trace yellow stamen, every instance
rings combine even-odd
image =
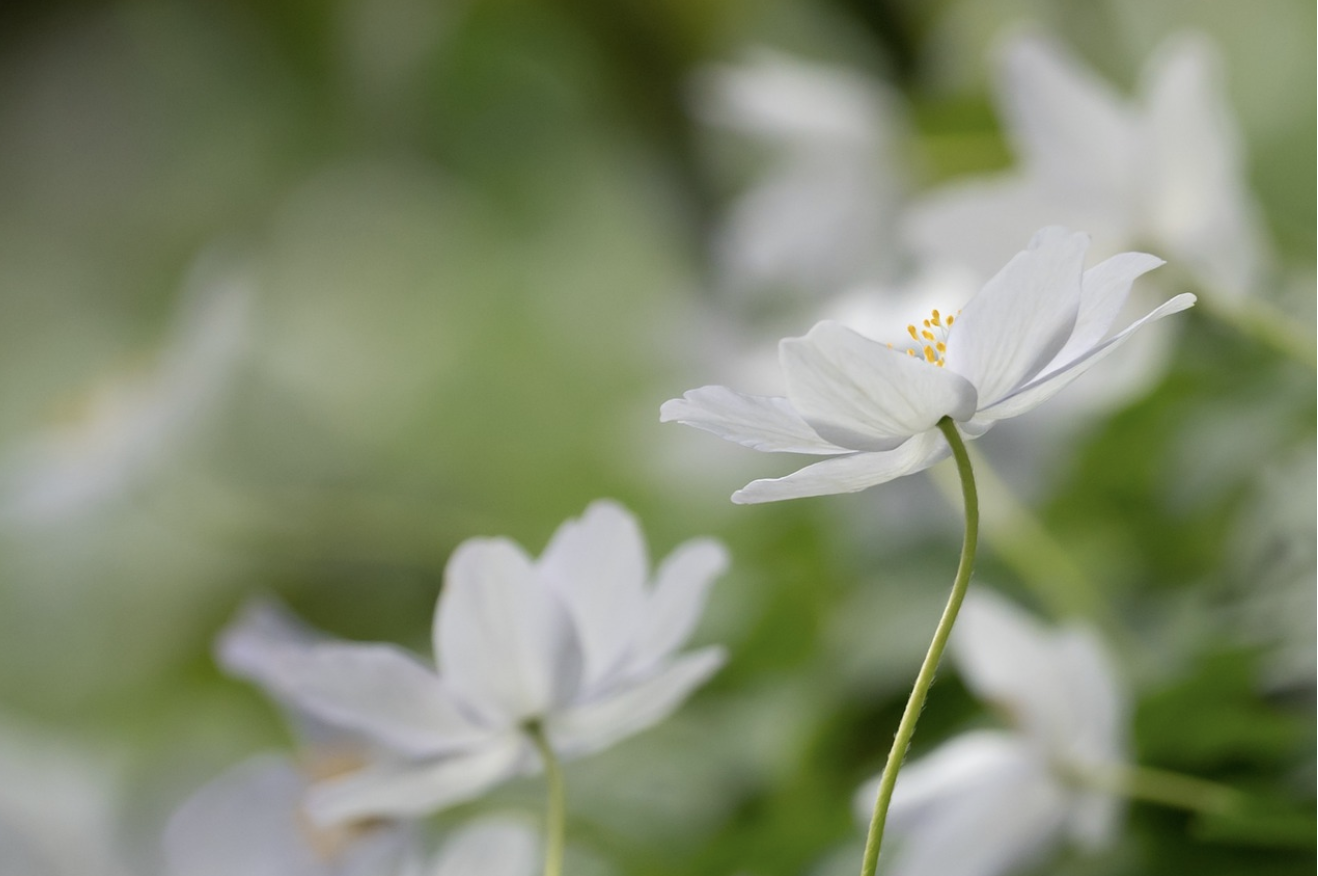
[[[925,330],[921,332],[921,335],[924,339],[932,341],[935,340],[935,335],[931,331]]]
[[[919,340],[919,336],[916,329],[914,325],[908,325],[908,332],[914,340]]]
[[[945,353],[947,348],[945,342],[939,342],[935,345],[938,353]]]
[[[938,360],[937,355],[932,347],[926,345],[923,349],[926,360],[930,362],[934,362]]]

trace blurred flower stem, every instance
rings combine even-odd
[[[951,593],[917,677],[903,714],[882,775],[866,840],[861,876],[875,876],[885,822],[899,770],[914,733],[918,719],[970,582],[978,539],[979,515],[977,488],[969,455],[955,423],[950,417],[945,417],[936,424],[950,445],[961,480],[966,524],[963,546]]]
[[[1307,326],[1270,303],[1255,296],[1243,301],[1233,301],[1226,296],[1210,290],[1199,299],[1206,303],[1208,312],[1217,320],[1239,332],[1255,342],[1310,369],[1318,368],[1318,354]]]
[[[1244,803],[1244,795],[1229,787],[1210,781],[1170,771],[1133,765],[1121,764],[1102,770],[1089,770],[1077,773],[1073,778],[1080,784],[1122,795],[1132,799],[1200,813],[1218,815],[1227,814]]]
[[[984,515],[983,522],[987,543],[1020,577],[1055,618],[1083,618],[1096,622],[1109,632],[1115,626],[1108,614],[1108,606],[1096,587],[1063,546],[999,476],[982,454],[971,450],[979,487],[987,498],[987,505],[992,510]],[[933,479],[951,502],[955,487],[948,471],[935,470]]]
[[[545,860],[543,876],[561,876],[563,871],[566,825],[565,785],[561,766],[539,722],[532,722],[526,726],[528,735],[537,748],[543,762],[547,786],[547,795],[545,833]]]

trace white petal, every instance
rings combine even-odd
[[[1040,230],[1027,249],[1019,253],[969,301],[958,316],[947,340],[946,369],[966,377],[977,389],[980,408],[990,406],[1037,374],[1062,348],[1074,327],[1080,302],[1084,255],[1088,245],[1088,236],[1053,227]]]
[[[1057,195],[1056,200],[1103,212],[1127,209],[1135,202],[1140,164],[1137,116],[1109,85],[1084,68],[1054,42],[1031,35],[1023,35],[1009,42],[1003,60],[997,92],[1010,136],[1028,171]]]
[[[904,817],[902,793],[903,779],[920,780],[919,770],[923,768],[945,772],[940,782],[951,787],[958,777],[948,768],[955,765],[938,762],[963,736],[908,767],[899,778],[893,801],[895,850],[893,872],[909,876],[1002,876],[1033,862],[1058,839],[1066,810],[1066,791],[1048,775],[1046,765],[1021,747],[1000,751],[997,761],[972,764],[976,771],[961,775],[956,793],[944,796],[915,820]]]
[[[1068,697],[1063,680],[1056,671],[1053,633],[1006,599],[989,590],[974,588],[968,592],[950,642],[952,656],[962,680],[975,695],[1006,710],[1015,726],[1043,747],[1054,737],[1058,722],[1065,720]]]
[[[1143,253],[1127,252],[1114,256],[1087,270],[1083,275],[1081,299],[1074,330],[1066,344],[1042,372],[1046,374],[1081,356],[1104,339],[1125,303],[1134,280],[1145,273],[1166,263],[1158,257]]]
[[[950,454],[950,449],[940,433],[931,431],[913,437],[895,450],[884,452],[858,453],[813,464],[781,478],[756,480],[732,495],[732,501],[741,504],[751,504],[788,499],[854,492],[923,470]]]
[[[251,667],[251,675],[276,692],[280,698],[332,724],[365,734],[383,744],[410,755],[435,754],[471,744],[488,733],[465,713],[435,673],[407,653],[393,646],[344,642],[294,646],[268,650],[261,664]]]
[[[1125,761],[1125,742],[1128,720],[1127,698],[1116,669],[1100,640],[1088,628],[1073,627],[1058,633],[1058,672],[1069,681],[1070,703],[1068,709],[1069,726],[1055,742],[1061,761],[1097,769],[1109,768]],[[1077,789],[1073,796],[1068,822],[1069,834],[1082,846],[1092,849],[1101,848],[1113,840],[1125,802],[1115,795],[1101,790]]]
[[[1258,208],[1250,194],[1240,136],[1227,100],[1219,54],[1203,36],[1184,34],[1166,41],[1146,69],[1144,86],[1150,150],[1149,218],[1152,234],[1180,259],[1189,260],[1192,269],[1207,279],[1211,288],[1237,297],[1250,291],[1257,281],[1264,249]]]
[[[908,210],[903,220],[903,233],[912,248],[926,264],[961,266],[970,270],[976,278],[976,287],[999,270],[1020,250],[1021,243],[1038,229],[1052,223],[1085,230],[1100,240],[1120,234],[1126,222],[1113,229],[1113,217],[1083,209],[1059,196],[1035,178],[1008,176],[1001,178],[974,179],[952,182],[918,199]]]
[[[440,851],[428,872],[428,876],[534,876],[538,868],[541,842],[536,831],[521,821],[510,819],[486,819],[463,827],[446,838]]]
[[[624,656],[641,621],[646,599],[645,585],[648,572],[648,557],[644,538],[633,515],[613,501],[597,501],[591,504],[581,518],[562,523],[536,565],[541,584],[559,595],[574,623],[584,659],[583,686],[588,688],[607,674]]]
[[[780,343],[780,355],[792,407],[824,438],[851,449],[873,451],[891,450],[911,436],[931,428],[944,416],[967,420],[974,412],[976,399],[973,387],[958,375],[864,337],[837,322],[825,321],[816,325],[805,337],[786,339]]]
[[[306,873],[315,861],[314,852],[301,841],[296,809],[307,786],[302,776],[283,758],[263,757],[243,763],[199,789],[171,816],[162,842],[167,876],[231,876],[235,873],[268,876]]]
[[[601,749],[657,723],[673,712],[695,688],[702,684],[724,664],[726,655],[721,647],[709,647],[680,656],[658,673],[638,683],[595,701],[552,715],[545,726],[556,751],[566,756],[577,756]]]
[[[1019,415],[1034,408],[1054,395],[1125,342],[1138,329],[1149,323],[1191,307],[1196,299],[1192,293],[1182,293],[1157,308],[1118,334],[1092,349],[1087,353],[1061,367],[1043,375],[993,405],[979,410],[977,417],[987,420],[998,420]]]
[[[511,724],[543,713],[554,703],[568,699],[579,681],[580,655],[570,621],[557,596],[539,581],[530,559],[517,545],[505,539],[477,539],[462,542],[450,558],[435,618],[434,637],[441,673],[453,692],[484,710],[486,719]]]
[[[728,566],[728,554],[723,545],[711,539],[695,539],[680,545],[661,564],[655,576],[655,582],[629,662],[631,671],[640,671],[667,657],[683,644],[696,626],[704,607],[709,586]]]
[[[194,793],[171,817],[162,842],[166,876],[318,876],[392,872],[407,852],[407,832],[383,824],[342,836],[329,833],[322,837],[306,824],[300,807],[308,786],[306,780],[284,757],[262,756],[240,764]]]
[[[532,769],[537,762],[528,742],[515,730],[498,737],[483,747],[449,757],[427,760],[382,762],[352,773],[317,783],[310,789],[306,802],[306,812],[315,823],[326,826],[382,817],[412,817],[426,815],[477,797],[487,789],[519,773]]]
[[[661,422],[675,421],[711,432],[725,439],[760,451],[823,454],[844,453],[848,451],[821,439],[796,412],[785,398],[745,395],[723,386],[706,386],[686,392],[682,398],[669,400],[661,408]]]
[[[899,775],[890,804],[889,823],[895,830],[904,831],[937,814],[946,803],[984,786],[996,783],[1006,776],[1019,772],[1032,756],[1020,737],[1004,731],[980,730],[962,734],[941,745],[931,753],[904,766]],[[881,780],[881,774],[865,783],[854,795],[853,806],[857,821],[865,825],[870,821]]]

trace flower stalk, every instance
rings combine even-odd
[[[543,876],[562,876],[565,847],[566,821],[566,808],[565,785],[561,765],[539,722],[530,722],[526,728],[527,734],[535,746],[543,763],[547,787],[547,796],[545,826],[545,859]]]
[[[866,840],[861,876],[873,876],[876,870],[888,810],[899,771],[952,629],[969,585],[977,546],[979,521],[978,496],[969,454],[954,422],[950,417],[945,417],[936,424],[950,445],[962,485],[966,525],[962,551],[952,590],[908,700],[882,775]]]

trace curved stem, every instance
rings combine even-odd
[[[544,876],[561,876],[563,871],[566,825],[565,785],[561,766],[539,722],[531,722],[526,729],[543,762],[547,786],[547,797],[545,831],[545,853]]]
[[[945,416],[937,425],[951,447],[961,481],[965,509],[966,527],[960,560],[950,596],[939,622],[903,714],[881,778],[868,833],[862,866],[861,876],[873,876],[877,867],[885,821],[899,770],[914,732],[917,721],[969,584],[977,545],[979,517],[977,492],[969,455],[954,422]]]

